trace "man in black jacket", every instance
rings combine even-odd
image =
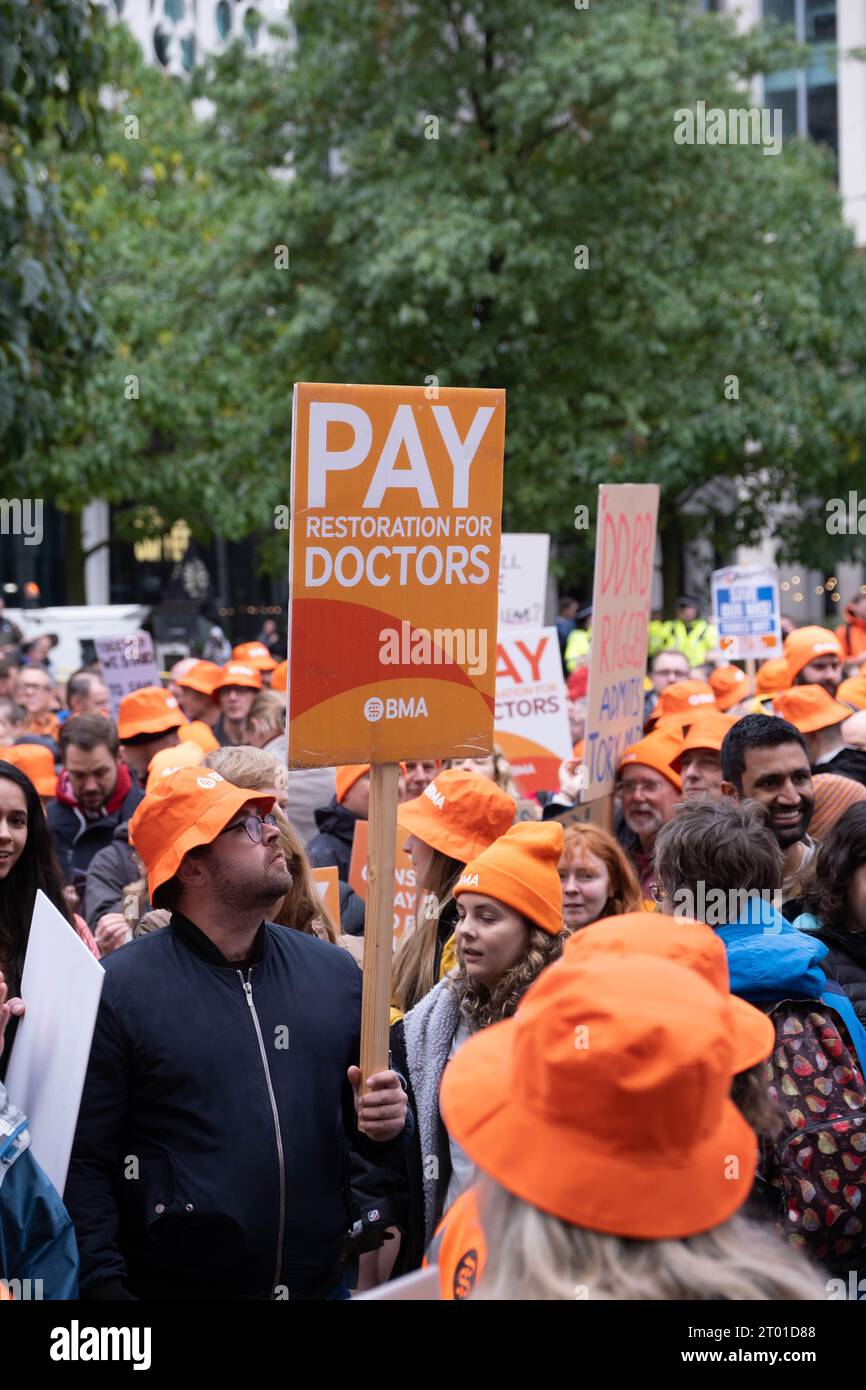
[[[270,813],[274,798],[229,784],[212,769],[182,768],[145,799],[130,824],[131,838],[147,867],[151,901],[173,911],[169,926],[132,942],[109,956],[64,1199],[75,1224],[81,1261],[80,1284],[83,1298],[202,1299],[311,1299],[343,1296],[339,1255],[352,1218],[347,1198],[349,1146],[380,1163],[398,1160],[407,1127],[407,1101],[398,1076],[387,1070],[368,1079],[368,1093],[358,1097],[361,976],[350,956],[326,942],[262,920],[293,884]]]
[[[306,853],[313,867],[336,866],[340,880],[348,881],[355,827],[358,820],[367,820],[369,816],[370,765],[344,765],[336,769],[336,793],[329,805],[316,811],[315,817],[319,832],[306,846]]]
[[[74,882],[77,873],[81,881],[94,855],[110,844],[119,825],[128,820],[144,795],[126,765],[118,760],[119,743],[117,728],[112,720],[98,715],[80,715],[69,718],[62,727],[60,740],[63,769],[58,779],[56,799],[48,809],[47,817],[53,843],[67,882]]]

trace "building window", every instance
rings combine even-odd
[[[802,69],[774,73],[766,76],[764,86],[766,105],[781,109],[784,138],[807,136],[831,148],[838,156],[838,83],[834,60],[835,54],[837,0],[764,0],[763,15],[793,28],[798,41],[810,45],[809,65]]]
[[[222,41],[226,42],[230,36],[232,25],[232,12],[231,7],[227,0],[220,0],[216,10],[216,25],[219,36]]]
[[[249,47],[253,49],[257,46],[259,35],[259,31],[262,23],[260,15],[255,10],[251,9],[246,12],[244,18],[243,25],[246,41]]]

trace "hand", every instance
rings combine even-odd
[[[3,1052],[5,1030],[11,1016],[21,1017],[25,1011],[25,1004],[20,997],[7,998],[8,990],[4,975],[0,971],[0,1057]]]
[[[569,758],[560,763],[559,776],[560,791],[574,802],[577,802],[581,785],[579,777],[579,771],[582,765],[582,759]]]
[[[396,1138],[402,1131],[405,1123],[408,1103],[406,1095],[394,1071],[379,1072],[368,1079],[368,1092],[362,1097],[359,1092],[362,1075],[359,1067],[351,1066],[346,1074],[354,1092],[354,1100],[359,1129],[372,1140],[384,1143]]]
[[[126,918],[120,913],[107,913],[100,918],[95,928],[94,937],[103,957],[132,939],[132,930]]]

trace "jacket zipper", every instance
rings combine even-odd
[[[286,1191],[284,1154],[276,1102],[270,1075],[264,1043],[258,1018],[253,1001],[251,979],[244,980],[243,973],[239,970],[239,975],[255,1028],[269,1095],[274,1125],[279,1165],[279,1188],[280,1192],[278,1234],[276,1261],[272,1293],[273,1298],[280,1280],[285,1223],[285,1199]]]

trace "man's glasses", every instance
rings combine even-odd
[[[273,813],[268,813],[262,817],[251,815],[224,828],[217,837],[243,828],[253,843],[262,843],[264,826],[277,826],[278,823]]]

